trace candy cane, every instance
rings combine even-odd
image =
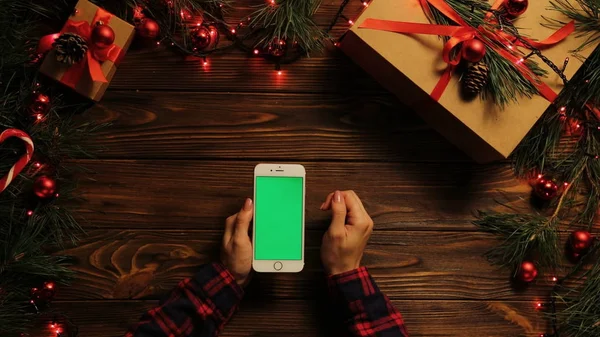
[[[8,129],[0,133],[0,144],[4,142],[7,138],[15,137],[19,138],[26,143],[26,153],[22,156],[19,159],[11,168],[9,172],[2,178],[0,180],[0,193],[5,190],[7,186],[11,183],[15,176],[17,176],[24,168],[30,160],[34,151],[34,145],[30,137],[24,132],[20,130],[16,129]]]

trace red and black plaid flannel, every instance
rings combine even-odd
[[[401,315],[392,304],[387,296],[382,293],[369,273],[365,266],[351,271],[331,276],[328,279],[329,292],[334,306],[333,311],[344,324],[349,336],[372,337],[409,337]]]
[[[243,295],[243,289],[238,286],[230,272],[220,263],[203,265],[195,277],[181,282],[159,306],[147,312],[125,337],[216,337],[236,310]],[[401,315],[393,306],[385,295],[381,293],[365,267],[327,278],[335,309],[350,335],[364,337],[407,337],[408,335],[404,327]]]

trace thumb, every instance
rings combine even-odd
[[[247,198],[242,208],[237,215],[236,220],[234,233],[237,235],[248,236],[248,232],[249,228],[253,215],[253,206],[251,198]]]
[[[330,227],[330,231],[340,233],[345,230],[345,226],[347,210],[346,208],[345,201],[340,191],[335,191],[331,205],[332,213],[332,219]]]

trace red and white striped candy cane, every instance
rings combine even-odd
[[[24,168],[30,160],[33,154],[34,150],[34,145],[30,137],[24,132],[20,130],[16,129],[8,129],[0,133],[0,144],[4,142],[7,138],[15,137],[19,138],[26,143],[26,153],[20,157],[18,161],[14,164],[6,175],[0,179],[0,193],[5,190],[7,186],[11,183],[15,176],[17,176]]]

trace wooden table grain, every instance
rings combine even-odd
[[[501,203],[514,204],[529,193],[529,186],[514,179],[509,164],[476,165],[438,134],[331,45],[326,51],[284,66],[282,76],[276,76],[272,63],[237,52],[211,57],[209,67],[203,68],[199,60],[183,59],[165,48],[130,50],[103,100],[85,114],[86,119],[113,123],[89,141],[104,148],[97,159],[76,160],[93,172],[81,181],[79,190],[86,200],[76,206],[88,234],[79,246],[66,248],[62,253],[72,255],[78,278],[72,286],[60,289],[53,306],[68,313],[85,337],[119,336],[178,281],[193,274],[199,265],[217,258],[224,217],[234,213],[252,192],[252,168],[259,162],[300,162],[307,168],[306,235],[306,268],[301,274],[287,275],[260,274],[255,277],[238,313],[226,327],[223,336],[329,336],[326,313],[322,313],[324,284],[319,258],[319,244],[329,216],[317,209],[326,195],[336,189],[356,189],[375,222],[375,229],[363,259],[380,286],[402,312],[411,336],[537,336],[546,330],[546,323],[532,305],[550,289],[544,281],[523,293],[512,289],[508,271],[489,265],[482,255],[497,242],[493,236],[478,232],[471,222],[477,209],[498,209]],[[340,1],[325,0],[315,20],[324,28],[335,12]],[[230,14],[232,23],[251,12],[256,1],[239,1],[239,8]],[[341,22],[332,34],[342,33],[345,26]],[[357,14],[357,5],[348,10]]]

